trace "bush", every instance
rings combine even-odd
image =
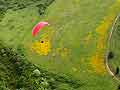
[[[0,56],[3,59],[0,62],[4,63],[4,64],[6,67],[4,71],[7,69],[8,69],[9,73],[6,74],[8,78],[5,78],[1,79],[5,82],[4,84],[2,83],[0,90],[5,90],[1,88],[7,88],[11,87],[9,86],[15,87],[16,90],[22,90],[20,89],[31,90],[55,90],[59,89],[60,90],[61,88],[63,89],[67,87],[67,86],[71,86],[69,87],[74,89],[72,90],[75,90],[81,86],[83,85],[78,81],[73,79],[67,75],[63,74],[59,75],[60,74],[55,74],[44,70],[40,67],[38,65],[34,65],[29,62],[26,58],[24,54],[24,47],[23,49],[21,45],[16,51],[11,48],[3,46],[0,42],[0,53],[8,54],[7,55],[6,57]],[[65,86],[61,87],[62,82]],[[9,78],[10,80],[10,81],[8,80]],[[4,76],[3,74],[2,76]],[[37,78],[36,76],[37,74]],[[13,88],[12,90],[14,90]],[[14,77],[11,77],[12,76]],[[14,81],[11,81],[12,80]]]
[[[34,3],[40,3],[40,4],[36,6],[39,8],[38,11],[39,15],[43,15],[44,14],[46,9],[54,0],[0,0],[0,20],[1,22],[5,14],[8,9],[11,9],[15,11],[18,10],[23,9],[31,5],[34,5]]]
[[[107,59],[110,60],[108,59],[113,59],[114,57],[114,55],[112,51],[108,52],[108,54]]]

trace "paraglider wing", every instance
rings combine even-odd
[[[40,22],[36,25],[35,26],[32,31],[32,36],[36,36],[40,29],[41,30],[44,26],[49,25],[48,22]]]

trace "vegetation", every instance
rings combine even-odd
[[[40,15],[44,14],[46,9],[54,0],[0,0],[0,19],[1,21],[4,16],[7,10],[11,9],[15,11],[18,10],[26,8],[30,6],[34,6],[38,7],[38,11],[39,15]]]
[[[108,58],[108,60],[114,58],[114,56],[113,52],[108,52],[107,60]]]
[[[112,51],[110,57],[111,55],[111,60],[109,60],[109,65],[111,69],[115,74],[116,76],[120,77],[120,71],[119,73],[120,65],[120,52],[119,54],[120,48],[120,42],[119,44],[120,40],[120,17],[119,17],[115,25],[113,33],[110,41],[109,50]]]
[[[23,52],[24,52],[22,48],[20,47],[17,48],[17,51],[15,51],[11,48],[4,46],[3,47],[3,42],[1,43],[0,41],[0,72],[1,70],[0,77],[0,89],[3,90],[16,90],[14,89],[21,90],[54,90],[74,90],[84,85],[84,84],[77,80],[73,80],[68,76],[64,75],[60,75],[52,73],[49,72],[44,70],[37,66],[30,63],[25,57]],[[61,88],[63,89],[58,89]],[[64,83],[64,87],[63,85]],[[62,88],[61,86],[62,84]],[[39,74],[36,74],[37,73]]]
[[[18,62],[10,65],[11,70],[8,68],[4,68],[10,64],[0,66],[5,69],[2,72],[6,74],[4,76],[1,72],[2,77],[1,86],[6,89],[8,88],[12,90],[16,89],[20,90],[21,89],[36,89],[40,90],[44,89],[53,90],[116,90],[118,85],[117,81],[111,77],[105,68],[104,60],[105,46],[106,39],[105,39],[108,35],[107,29],[110,27],[115,15],[116,15],[120,8],[120,4],[116,2],[120,0],[56,0],[52,3],[52,0],[0,0],[1,1],[6,3],[1,5],[0,4],[0,8],[2,5],[7,8],[2,9],[4,13],[1,14],[1,18],[0,27],[0,37],[5,43],[5,44],[12,46],[12,52],[17,53],[17,57],[19,56]],[[40,55],[30,49],[32,45],[35,41],[41,40],[48,36],[51,46],[51,50],[48,55],[44,56],[45,55]],[[48,21],[50,25],[41,30],[37,36],[33,38],[31,34],[32,28],[40,21]],[[117,56],[116,55],[113,50],[110,50],[114,56],[110,61]],[[13,71],[10,75],[6,73]],[[7,79],[3,77],[10,77],[6,80]],[[47,4],[51,2],[50,6]],[[6,61],[4,58],[1,60]],[[23,46],[17,46],[22,44]],[[14,63],[10,61],[9,63]],[[24,64],[21,63],[22,60]],[[11,83],[13,84],[8,84]],[[23,47],[24,46],[24,50]]]

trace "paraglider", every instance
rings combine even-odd
[[[47,22],[40,22],[36,25],[35,26],[32,31],[32,36],[36,36],[38,34],[39,30],[40,30],[45,26],[50,24]]]

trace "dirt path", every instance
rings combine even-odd
[[[105,56],[105,62],[106,68],[109,73],[113,78],[114,79],[115,79],[119,81],[118,77],[116,77],[114,73],[112,71],[109,65],[108,66],[108,61],[107,57],[109,52],[109,48],[108,48]],[[116,29],[115,30],[115,26],[117,22],[118,18],[120,18],[120,13],[118,16],[117,15],[113,24],[112,29],[108,38],[107,47],[109,47],[109,45],[111,41],[113,34],[114,33]]]

